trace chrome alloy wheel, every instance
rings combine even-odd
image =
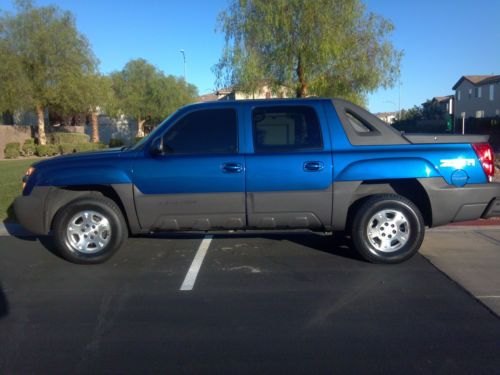
[[[95,211],[86,210],[77,213],[68,222],[66,230],[66,239],[71,248],[79,252],[84,253],[91,254],[99,251],[106,247],[111,238],[111,227],[108,219],[102,214]]]
[[[409,221],[401,211],[392,209],[385,209],[372,216],[368,223],[367,230],[367,236],[370,243],[377,251],[390,253],[396,251],[405,245],[409,239],[410,231]]]

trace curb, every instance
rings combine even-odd
[[[426,232],[454,232],[475,231],[487,231],[500,230],[500,225],[458,225],[454,224],[454,225],[441,226],[439,227],[426,229]]]

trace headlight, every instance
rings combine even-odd
[[[33,167],[29,167],[22,179],[22,185],[23,191],[25,187],[28,180],[31,175],[35,170],[35,168]]]

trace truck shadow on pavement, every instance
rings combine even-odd
[[[215,239],[264,239],[281,243],[287,241],[303,247],[340,257],[364,262],[353,248],[350,238],[340,234],[328,235],[312,232],[277,232],[255,233],[250,233],[246,232],[238,233],[228,233],[222,232],[213,234]],[[202,239],[205,234],[197,232],[179,232],[177,233],[162,233],[132,236],[129,238],[136,239],[144,239],[147,243],[148,239],[155,240],[168,239],[172,240],[179,239]],[[36,236],[28,237],[12,233],[12,235],[25,241],[38,241],[45,249],[58,258],[63,259],[59,254],[55,246],[52,236]],[[121,253],[119,249],[118,255]]]
[[[8,302],[2,287],[1,282],[0,285],[0,319],[1,319],[7,316],[9,312],[9,307]]]
[[[272,241],[281,242],[288,241],[297,245],[340,257],[355,260],[364,261],[353,248],[350,238],[340,233],[333,235],[328,235],[320,233],[305,231],[277,231],[275,232],[256,233],[242,232],[228,233],[222,232],[214,234],[214,239],[257,239],[266,239]],[[142,238],[189,239],[201,239],[205,235],[198,233],[183,232],[181,233],[160,233],[156,234],[135,236],[135,238]]]

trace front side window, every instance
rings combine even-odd
[[[254,109],[253,114],[253,127],[254,147],[255,153],[266,152],[287,152],[316,149],[322,149],[322,143],[321,130],[315,110],[313,108],[305,106],[278,106],[276,107],[263,107]]]
[[[172,127],[170,127],[164,137],[164,147],[168,153],[189,154],[232,153],[237,153],[237,123],[236,112],[232,109],[211,109],[209,110],[199,110],[188,114],[175,123]]]

